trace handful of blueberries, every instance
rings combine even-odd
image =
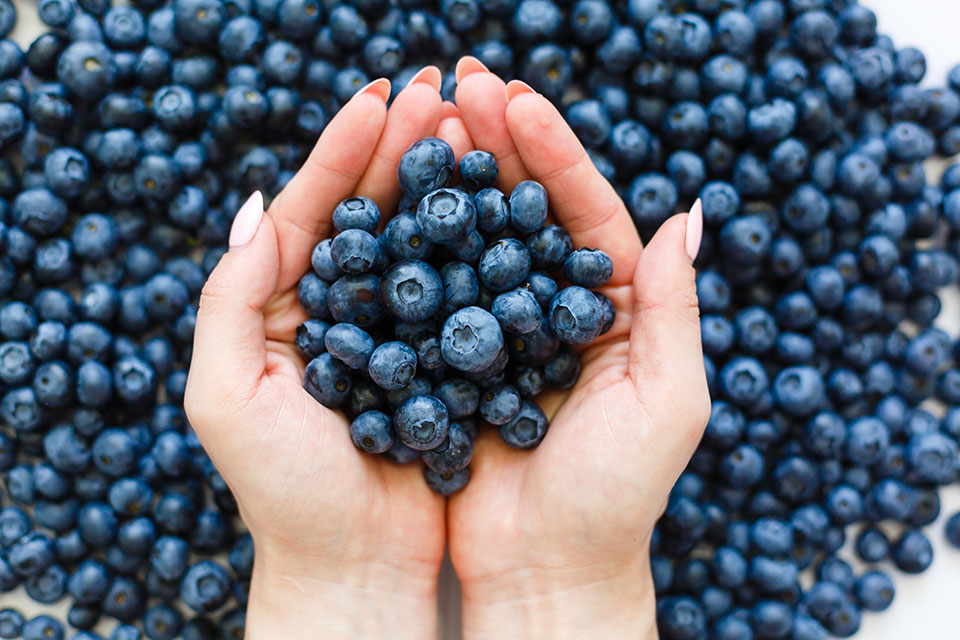
[[[548,223],[547,191],[537,181],[521,181],[508,196],[494,187],[499,172],[492,153],[471,150],[459,162],[460,187],[449,187],[457,166],[452,148],[440,138],[425,138],[411,145],[401,159],[397,176],[404,193],[397,212],[378,234],[382,216],[373,200],[356,196],[339,203],[332,216],[338,235],[320,242],[312,252],[312,269],[299,284],[300,302],[311,317],[297,329],[297,345],[308,360],[303,385],[316,400],[331,408],[343,407],[353,419],[349,432],[360,450],[403,464],[422,457],[427,485],[440,494],[456,493],[468,483],[473,444],[481,421],[497,427],[504,442],[513,448],[530,449],[542,442],[549,420],[532,399],[548,385],[561,390],[575,385],[581,368],[574,346],[586,345],[610,329],[616,316],[612,302],[602,294],[589,291],[606,283],[613,273],[612,259],[599,249],[575,248],[563,227]],[[564,287],[553,277],[560,272],[569,285]]]

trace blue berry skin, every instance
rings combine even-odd
[[[424,478],[428,487],[436,493],[443,495],[451,495],[456,493],[463,489],[468,483],[470,478],[470,467],[468,466],[458,471],[447,474],[441,474],[434,471],[428,467],[424,465]]]
[[[868,571],[857,578],[854,587],[854,595],[859,605],[863,610],[876,612],[885,610],[891,605],[895,595],[895,588],[893,582],[887,574],[880,571]]]
[[[348,397],[352,383],[350,371],[347,367],[327,352],[318,356],[309,362],[305,370],[303,383],[304,387],[311,396],[326,407],[333,408],[339,407]]]
[[[546,190],[537,181],[521,181],[512,191],[509,198],[510,220],[513,227],[523,233],[530,234],[539,230],[546,220],[548,203]]]
[[[425,238],[431,242],[438,244],[452,244],[463,240],[475,226],[477,217],[476,207],[468,194],[458,189],[441,188],[429,192],[420,201],[416,213],[416,220]]]
[[[581,369],[579,357],[575,351],[567,345],[561,345],[556,356],[544,366],[544,374],[547,384],[554,388],[563,390],[572,388],[578,381]]]
[[[23,616],[18,610],[7,608],[0,611],[0,638],[11,639],[20,638],[25,621]]]
[[[446,437],[449,429],[449,416],[445,405],[437,398],[431,395],[419,395],[410,398],[403,402],[397,410],[394,416],[394,427],[397,435],[404,444],[413,449],[420,451],[428,451],[440,445]]]
[[[429,264],[418,260],[405,260],[392,265],[383,272],[379,284],[379,298],[387,312],[405,322],[419,322],[432,316],[440,307],[443,300],[444,289],[441,277]]]
[[[890,551],[890,543],[886,535],[879,529],[871,527],[863,530],[857,537],[855,544],[857,555],[865,562],[872,563],[876,563],[886,559],[889,555]]]
[[[368,361],[368,372],[372,380],[381,388],[385,390],[398,390],[408,385],[415,375],[417,367],[417,353],[409,346],[402,342],[395,341],[382,344],[373,351]]]
[[[62,624],[54,618],[48,615],[39,615],[26,622],[23,628],[23,640],[63,640],[64,633]]]
[[[920,573],[926,570],[933,561],[933,549],[929,541],[923,533],[918,530],[911,529],[906,531],[895,543],[892,556],[895,564],[902,571],[913,574]]]
[[[333,282],[340,278],[344,274],[342,270],[333,260],[331,252],[333,238],[326,239],[317,244],[311,255],[311,264],[314,270],[319,277],[328,282]]]
[[[466,468],[470,462],[473,450],[473,440],[463,425],[453,421],[449,426],[447,437],[439,446],[422,454],[423,463],[431,470],[440,475],[449,475]]]
[[[490,290],[496,292],[503,292],[518,286],[529,274],[531,266],[531,256],[525,245],[518,240],[511,238],[504,238],[487,247],[480,259],[478,271],[481,282]]]
[[[433,394],[446,406],[450,419],[455,420],[466,418],[475,413],[478,405],[480,392],[474,384],[466,380],[455,378],[451,378],[434,387]]]
[[[451,313],[461,308],[473,305],[477,302],[479,294],[479,282],[475,269],[465,262],[455,262],[447,262],[440,270],[440,275],[443,283],[444,291],[443,310]]]
[[[616,310],[613,301],[603,294],[595,292],[595,295],[600,303],[602,308],[602,325],[600,335],[607,333],[612,327],[616,318]]]
[[[509,385],[502,385],[485,391],[480,396],[478,408],[479,415],[490,424],[498,426],[508,423],[516,417],[521,407],[521,396],[515,388]]]
[[[355,324],[360,327],[367,327],[376,323],[383,316],[383,309],[379,292],[380,279],[372,274],[366,273],[354,275],[349,274],[341,277],[330,286],[327,299],[330,315],[338,322],[347,322]]]
[[[383,453],[391,449],[394,443],[394,435],[390,416],[380,411],[371,410],[362,413],[355,418],[350,426],[350,435],[355,446],[362,451],[369,453]]]
[[[707,622],[705,614],[700,603],[689,596],[671,596],[663,599],[657,609],[657,624],[659,631],[667,637],[676,638],[688,637],[693,638],[702,637],[706,635]]]
[[[474,150],[464,154],[459,163],[459,173],[464,186],[473,191],[478,191],[495,186],[498,176],[498,168],[493,154],[485,151]]]
[[[336,266],[346,273],[353,274],[359,274],[372,270],[377,259],[377,255],[380,249],[377,239],[369,233],[360,229],[347,229],[336,236],[333,240],[330,247],[331,258]]]
[[[198,613],[208,613],[217,609],[227,602],[231,592],[232,581],[226,570],[221,565],[209,560],[202,560],[189,567],[180,582],[179,594],[185,604]]]
[[[665,176],[653,173],[638,175],[632,182],[626,193],[626,202],[629,211],[634,221],[640,229],[649,230],[655,229],[673,213],[677,203],[678,196],[676,186]]]
[[[603,310],[597,297],[586,289],[576,286],[564,288],[551,299],[548,315],[550,323],[550,328],[559,339],[571,345],[584,345],[592,341],[599,335],[603,325]]]
[[[542,313],[541,308],[535,296],[526,288],[520,287],[501,294],[494,299],[490,311],[500,323],[503,330],[518,334],[527,334],[538,329],[542,321]]]
[[[385,243],[384,247],[389,255],[395,260],[414,259],[426,259],[433,252],[433,244],[424,237],[414,214],[403,212],[392,218],[387,224],[384,231]]]
[[[55,560],[52,540],[48,534],[36,531],[25,534],[10,546],[7,552],[7,561],[12,569],[19,575],[26,578],[39,574],[51,565]]]
[[[317,356],[326,351],[325,340],[325,336],[330,327],[329,323],[316,319],[309,319],[297,327],[296,332],[295,342],[298,348],[305,359],[309,360]]]
[[[429,193],[445,187],[453,176],[455,165],[454,153],[449,144],[438,138],[424,138],[412,144],[403,154],[398,169],[398,179],[403,192],[408,196],[418,201]]]
[[[537,446],[545,436],[548,428],[548,421],[542,410],[533,402],[524,400],[518,413],[514,418],[499,426],[500,437],[508,446],[518,449],[529,449]]]
[[[333,223],[336,230],[342,232],[351,229],[357,229],[365,231],[371,234],[375,233],[379,225],[380,219],[380,212],[375,202],[365,197],[351,197],[339,203],[333,213]]]
[[[91,604],[101,601],[109,589],[111,578],[109,571],[100,561],[87,559],[78,566],[70,576],[67,587],[68,592],[75,601],[82,604]]]
[[[603,250],[581,248],[570,253],[563,263],[563,269],[564,275],[572,284],[587,288],[595,288],[603,286],[613,275],[613,262]]]
[[[481,189],[474,197],[474,203],[477,217],[476,226],[482,232],[491,234],[498,233],[504,230],[510,221],[510,214],[509,201],[505,195],[495,187]]]
[[[547,225],[526,239],[525,244],[531,256],[531,265],[533,269],[545,271],[554,271],[562,267],[565,261],[573,250],[572,240],[566,230],[555,225]]]
[[[494,363],[504,348],[504,338],[498,322],[494,316],[480,307],[470,306],[459,310],[449,316],[442,327],[440,342],[444,361],[458,370],[473,373],[483,371]]]
[[[146,611],[144,615],[143,624],[145,632],[148,636],[160,640],[173,640],[179,632],[182,621],[182,616],[178,611],[166,605],[155,605]]]
[[[72,93],[86,100],[95,100],[106,94],[112,87],[115,78],[116,68],[113,55],[109,48],[100,42],[88,41],[78,41],[68,46],[61,55],[56,68],[57,79]]]

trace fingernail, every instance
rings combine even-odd
[[[356,92],[355,97],[366,94],[371,94],[381,98],[385,103],[389,98],[391,89],[391,85],[389,80],[385,78],[379,78],[369,83]]]
[[[688,216],[685,237],[685,249],[691,260],[695,261],[700,248],[703,226],[702,203],[699,197],[691,208]]]
[[[436,66],[428,65],[417,72],[406,85],[407,87],[419,83],[431,85],[435,90],[439,91],[442,84],[442,74]]]
[[[455,76],[458,83],[465,77],[474,73],[483,72],[489,72],[489,69],[478,59],[472,56],[464,56],[457,63],[455,71]]]
[[[512,80],[507,84],[505,89],[507,102],[520,95],[525,94],[536,94],[536,91],[526,83],[520,80]]]
[[[263,196],[259,190],[253,193],[240,208],[235,217],[232,224],[229,239],[229,248],[241,247],[249,243],[255,235],[261,223],[264,212]]]

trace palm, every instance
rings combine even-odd
[[[379,545],[406,547],[406,557],[415,564],[437,563],[443,547],[443,501],[426,487],[418,469],[411,465],[397,466],[380,457],[366,456],[356,449],[349,436],[349,424],[342,412],[320,406],[301,386],[303,362],[290,338],[303,313],[296,301],[295,291],[276,295],[265,316],[267,343],[267,365],[254,404],[261,419],[245,423],[250,432],[237,436],[238,450],[230,455],[245,457],[244,464],[258,473],[238,475],[244,486],[233,488],[241,496],[255,496],[256,511],[244,509],[244,519],[264,535],[304,554],[340,538],[345,544],[338,546],[365,555],[376,554]]]
[[[440,115],[439,71],[433,69],[424,82],[410,85],[397,98],[387,115],[383,92],[366,93],[348,103],[326,129],[303,168],[274,200],[256,232],[257,264],[244,265],[246,303],[236,302],[236,284],[223,280],[219,268],[212,273],[203,292],[187,406],[206,449],[237,497],[239,508],[256,541],[286,550],[295,557],[396,566],[413,576],[436,576],[445,541],[444,500],[427,489],[418,467],[393,465],[382,458],[364,455],[353,446],[344,414],[321,406],[302,387],[304,362],[294,342],[296,327],[307,318],[297,299],[298,281],[309,268],[312,246],[332,233],[331,214],[338,201],[358,193],[373,198],[384,212],[392,210],[400,194],[395,175],[400,156],[411,143],[434,132]],[[230,307],[231,313],[216,319],[204,305]],[[244,262],[249,248],[227,253],[226,259]]]
[[[452,560],[464,585],[532,567],[560,571],[595,565],[613,549],[633,548],[640,559],[665,496],[699,439],[708,403],[699,344],[695,294],[681,300],[671,288],[678,277],[692,282],[692,269],[683,251],[685,219],[669,220],[641,258],[641,244],[623,202],[595,169],[576,138],[553,107],[541,98],[517,93],[507,106],[501,81],[490,74],[477,73],[461,78],[456,94],[462,120],[477,148],[493,150],[500,163],[502,190],[530,177],[541,181],[547,189],[553,214],[571,233],[575,246],[599,247],[611,256],[616,270],[603,292],[616,306],[617,318],[612,329],[580,354],[583,367],[578,384],[569,392],[547,392],[536,399],[550,419],[550,429],[538,448],[530,452],[507,449],[493,429],[481,434],[476,445],[470,484],[450,500],[448,518]],[[667,342],[681,340],[684,362],[672,362]],[[676,307],[682,308],[683,323],[676,323]]]

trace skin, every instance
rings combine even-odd
[[[209,279],[201,300],[186,403],[188,415],[210,456],[234,492],[257,549],[247,620],[248,638],[313,638],[321,628],[325,637],[436,638],[437,577],[445,543],[462,586],[464,638],[656,637],[654,595],[648,562],[650,534],[674,482],[697,445],[709,415],[692,260],[686,248],[687,214],[671,217],[644,249],[621,199],[597,171],[555,107],[520,83],[505,84],[470,57],[458,64],[457,107],[439,99],[440,72],[425,71],[387,108],[379,88],[353,98],[329,124],[305,166],[275,199],[250,243],[229,250]],[[400,198],[395,175],[400,156],[410,143],[429,134],[447,139],[458,158],[474,147],[495,153],[500,169],[499,187],[506,192],[523,179],[537,179],[547,188],[553,217],[570,231],[575,246],[600,247],[614,259],[614,277],[602,290],[615,304],[618,318],[610,331],[581,352],[584,372],[572,391],[546,393],[537,400],[551,418],[550,430],[539,448],[526,453],[506,448],[494,430],[483,430],[476,444],[470,485],[447,500],[432,494],[423,483],[419,464],[398,467],[354,449],[343,414],[321,407],[300,386],[304,364],[293,343],[295,327],[306,318],[296,299],[297,281],[308,268],[313,244],[332,233],[330,215],[337,202],[352,194],[371,196],[385,212]]]

